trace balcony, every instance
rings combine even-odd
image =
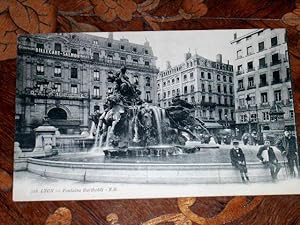
[[[244,71],[242,70],[238,70],[236,73],[236,75],[239,75],[244,74]]]
[[[281,63],[281,60],[277,59],[279,60],[275,60],[271,62],[271,66],[277,65]]]
[[[266,64],[261,64],[259,65],[259,69],[263,69],[268,67],[269,66],[265,63]]]
[[[92,98],[95,99],[102,99],[102,96],[98,95],[92,95]]]
[[[261,82],[259,85],[259,87],[264,87],[269,85],[268,82]]]
[[[273,85],[282,83],[282,80],[280,79],[275,79],[277,80],[273,80],[271,84]]]
[[[238,91],[236,92],[243,91],[246,89],[244,87],[240,87],[236,90]]]
[[[253,89],[257,88],[256,87],[254,84],[253,85],[249,85],[247,88],[248,90]]]
[[[247,71],[248,73],[254,71],[255,71],[254,67],[252,68],[248,68]]]
[[[211,102],[201,101],[200,105],[204,107],[215,107],[216,105],[216,103]]]
[[[264,102],[260,104],[260,107],[263,108],[269,108],[270,106],[269,102]]]

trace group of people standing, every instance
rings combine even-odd
[[[280,150],[282,155],[287,161],[287,166],[289,173],[290,177],[295,177],[297,173],[299,177],[299,163],[297,146],[297,142],[295,136],[291,135],[290,130],[284,130],[284,136],[276,142],[276,147]],[[263,146],[259,147],[257,154],[257,158],[267,167],[270,169],[271,176],[273,181],[277,181],[277,175],[281,168],[281,166],[271,145],[269,140],[265,140]],[[245,183],[249,181],[248,171],[247,168],[245,156],[243,150],[239,146],[239,141],[233,141],[233,147],[230,151],[230,156],[232,165],[236,167],[240,172],[242,181]],[[296,166],[297,171],[294,170]],[[286,162],[284,159],[284,165]]]

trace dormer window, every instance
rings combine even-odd
[[[108,42],[107,46],[110,47],[112,47],[112,43]]]
[[[37,49],[44,49],[44,44],[40,43],[37,43],[36,46]]]
[[[55,51],[61,52],[62,48],[61,44],[59,43],[55,43],[54,48]]]
[[[137,52],[137,48],[135,47],[133,47],[133,52]]]
[[[120,48],[122,50],[126,49],[125,48],[124,45],[121,45]]]
[[[98,40],[93,40],[93,44],[99,45],[98,44]]]
[[[145,49],[145,54],[149,54],[149,53],[147,49]]]

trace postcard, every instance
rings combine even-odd
[[[92,33],[62,33],[27,35],[19,35],[17,48],[16,109],[16,129],[14,155],[14,174],[13,197],[14,201],[156,198],[169,197],[299,194],[299,156],[296,136],[293,91],[286,33],[286,29],[242,29],[238,30],[208,30]]]

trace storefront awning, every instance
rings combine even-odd
[[[224,127],[220,124],[216,122],[203,122],[205,123],[205,127],[209,129],[215,129],[222,128]]]

